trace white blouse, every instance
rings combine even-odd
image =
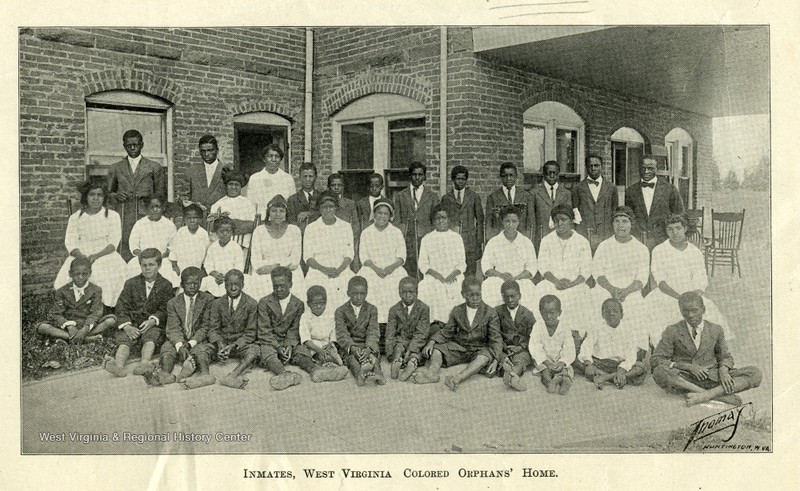
[[[366,228],[361,234],[359,254],[362,264],[368,260],[373,261],[377,267],[382,268],[386,267],[400,259],[405,261],[406,257],[406,248],[405,239],[400,229],[390,223],[381,231],[373,224]]]
[[[156,223],[145,216],[137,221],[132,228],[129,240],[129,246],[131,251],[138,249],[143,251],[148,248],[153,248],[158,249],[163,255],[177,231],[173,221],[163,216]]]
[[[300,319],[299,328],[299,332],[301,343],[311,340],[320,347],[324,347],[330,343],[336,341],[335,328],[334,310],[328,306],[323,314],[318,317],[311,312],[310,307],[307,306]]]
[[[578,359],[584,363],[591,363],[593,356],[600,359],[609,359],[620,362],[620,366],[626,370],[630,370],[637,359],[638,350],[643,343],[647,347],[645,335],[623,319],[616,328],[609,327],[603,319],[588,329],[587,337],[582,343]]]
[[[69,218],[65,238],[65,245],[68,252],[78,248],[83,255],[97,254],[111,244],[116,249],[121,239],[121,221],[118,213],[110,209],[106,217],[106,208],[101,208],[99,212],[93,215],[79,211],[75,212]]]
[[[625,288],[635,280],[639,280],[643,285],[647,284],[649,277],[649,253],[647,247],[634,238],[625,243],[619,243],[613,235],[599,244],[594,257],[592,271],[595,278],[603,276],[614,286],[620,288]]]
[[[201,267],[210,243],[208,232],[203,227],[199,227],[193,235],[189,230],[187,226],[182,226],[177,232],[169,244],[170,255],[169,259],[177,263],[180,270],[182,270],[189,266]]]
[[[554,362],[563,362],[568,368],[574,361],[576,356],[575,349],[575,342],[570,329],[566,327],[564,322],[560,322],[552,336],[549,335],[545,323],[542,321],[534,324],[529,343],[529,351],[533,359],[540,365],[546,360]]]
[[[211,209],[211,213],[228,212],[231,219],[246,221],[254,221],[256,214],[256,205],[249,199],[243,196],[239,196],[232,198],[225,196],[212,205]]]
[[[502,232],[488,241],[481,262],[482,271],[492,269],[515,276],[527,270],[533,277],[538,269],[537,259],[532,242],[522,234],[518,232],[514,240],[510,242]]]
[[[261,212],[263,218],[266,216],[266,209],[269,202],[275,196],[281,194],[287,201],[295,192],[295,183],[293,177],[279,168],[275,174],[270,174],[264,169],[252,175],[245,190],[245,194],[248,199],[256,205],[258,212]]]
[[[574,231],[571,237],[565,240],[553,232],[542,238],[539,251],[539,269],[543,274],[549,271],[558,279],[564,278],[573,280],[580,275],[587,279],[592,273],[592,258],[590,246],[588,240]]]
[[[421,242],[418,263],[418,268],[420,272],[425,273],[431,268],[446,277],[455,270],[459,270],[463,273],[466,269],[466,261],[463,240],[459,234],[451,230],[441,232],[434,230],[423,237]]]
[[[353,232],[350,223],[337,218],[334,224],[326,225],[321,217],[307,226],[303,241],[303,257],[306,262],[312,257],[321,265],[327,267],[339,267],[345,258],[354,259]]]
[[[298,268],[300,264],[302,240],[300,229],[295,225],[289,224],[283,235],[277,240],[270,235],[265,226],[258,226],[254,232],[253,231],[251,261],[253,272],[264,266],[276,264],[294,270]]]
[[[664,281],[678,293],[683,293],[688,291],[699,290],[705,291],[708,285],[704,257],[697,247],[689,242],[683,252],[671,245],[668,239],[654,248],[652,252],[652,258],[651,271],[657,283]]]
[[[244,265],[245,259],[241,246],[231,239],[224,247],[220,246],[219,241],[213,242],[208,248],[204,262],[205,270],[209,273],[215,271],[224,275],[230,270],[235,269],[244,272]]]

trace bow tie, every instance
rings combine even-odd
[[[600,183],[598,181],[591,179],[587,179],[590,184],[597,186],[599,186]]]
[[[651,182],[649,183],[645,182],[641,182],[641,187],[644,188],[654,188],[655,186],[655,182]]]

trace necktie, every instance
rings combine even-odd
[[[513,204],[513,200],[511,195],[511,191],[510,189],[506,189],[507,198],[509,202],[509,203]]]
[[[696,343],[697,335],[697,328],[694,326],[692,326],[692,333],[693,339]]]
[[[189,309],[186,318],[185,326],[185,330],[187,337],[191,336],[192,330],[193,312],[195,300],[195,296],[190,298]]]
[[[152,286],[154,286],[150,284],[146,284],[146,298],[149,298],[149,296],[152,290]]]
[[[461,190],[458,190],[457,193],[457,200],[459,204],[462,204],[462,201]]]
[[[412,187],[413,198],[414,202],[414,205],[415,211],[418,207],[419,203],[417,195],[417,188],[414,188]]]
[[[595,186],[599,186],[599,182],[595,180],[591,179],[588,179],[588,181],[589,183],[594,185]]]
[[[554,201],[555,199],[555,188],[556,187],[552,186],[550,188],[550,193],[551,201]]]
[[[235,312],[234,305],[234,300],[235,299],[231,298],[230,303],[230,315],[233,316]]]
[[[655,182],[651,182],[649,183],[645,182],[641,182],[641,187],[644,188],[654,188],[655,186]]]

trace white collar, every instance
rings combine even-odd
[[[197,297],[197,294],[196,294],[193,296],[186,295],[184,292],[183,296],[184,295],[185,300],[187,303],[188,304],[194,297],[195,301]]]
[[[557,190],[559,187],[560,182],[557,181],[555,184],[551,185],[550,184],[546,182],[544,183],[546,188],[548,191],[552,188],[553,190]]]
[[[588,180],[591,179],[598,182],[600,184],[602,184],[603,180],[603,178],[602,173],[596,180],[591,178],[591,177],[587,175],[586,179]]]
[[[424,183],[417,188],[416,188],[421,196],[422,191],[423,193],[424,187]],[[415,188],[414,188],[413,184],[410,184],[409,186],[413,194]]]
[[[134,166],[138,166],[138,165],[141,161],[142,157],[141,153],[138,157],[132,159],[132,158],[128,156],[127,158],[129,163],[132,167]]]
[[[657,176],[654,177],[654,178],[648,181],[646,181],[643,179],[641,179],[641,182],[646,183],[657,183]]]
[[[203,160],[203,164],[210,167],[215,167],[219,164],[219,160],[217,158],[215,161],[209,164],[206,164]]]

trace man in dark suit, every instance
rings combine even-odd
[[[368,189],[369,195],[361,199],[356,202],[356,212],[359,223],[359,230],[363,231],[373,222],[373,208],[375,201],[381,198],[384,185],[384,179],[382,175],[377,173],[372,173],[369,178],[369,185]]]
[[[533,193],[535,204],[535,208],[536,224],[534,245],[538,251],[541,240],[544,236],[551,232],[554,228],[551,224],[551,212],[554,206],[558,204],[565,204],[572,210],[572,200],[571,193],[559,182],[560,166],[557,161],[551,160],[546,162],[542,168],[543,181],[534,188]]]
[[[315,164],[308,162],[304,162],[300,168],[300,177],[301,189],[287,198],[287,213],[286,218],[287,222],[298,226],[303,233],[306,226],[315,220],[320,217],[317,205],[317,199],[320,192],[315,187],[317,176],[317,170]],[[267,217],[262,215],[262,220],[266,221]]]
[[[697,292],[686,292],[679,299],[679,304],[684,320],[666,328],[651,358],[654,381],[665,390],[682,393],[686,393],[686,402],[689,406],[715,399],[738,406],[743,402],[736,393],[759,386],[762,378],[760,370],[753,366],[734,368],[734,361],[728,350],[723,331],[721,327],[703,319],[705,310],[702,298]]]
[[[667,239],[666,230],[666,218],[673,214],[680,214],[684,212],[684,206],[677,189],[665,177],[656,178],[657,160],[651,155],[647,155],[642,158],[639,168],[641,181],[628,187],[625,192],[625,204],[633,210],[635,215],[633,235],[640,239],[651,250],[657,245]]]
[[[193,163],[189,168],[184,179],[183,192],[184,207],[191,203],[199,204],[207,215],[213,204],[225,196],[227,192],[222,178],[223,174],[232,169],[231,165],[222,165],[217,158],[218,152],[218,146],[216,138],[211,135],[205,135],[199,139],[199,151],[202,162]]]
[[[141,363],[132,371],[136,375],[142,375],[153,370],[151,359],[156,346],[163,338],[166,316],[167,304],[174,296],[172,284],[158,273],[162,260],[161,254],[157,249],[148,248],[141,252],[138,258],[142,273],[126,281],[117,303],[115,312],[118,324],[118,330],[114,336],[117,347],[115,357],[106,356],[104,366],[107,371],[119,377],[126,377],[125,365],[129,357],[131,348],[136,344],[141,344]]]
[[[394,224],[405,232],[407,257],[404,266],[411,277],[418,277],[418,269],[417,264],[419,248],[422,237],[434,229],[431,223],[431,209],[439,203],[438,195],[428,187],[424,186],[426,178],[427,167],[420,162],[415,161],[409,165],[410,183],[409,187],[402,190],[394,195],[394,203],[395,209]]]
[[[578,210],[580,222],[576,224],[576,230],[589,240],[593,253],[599,244],[599,243],[613,235],[612,220],[613,213],[618,204],[618,193],[615,185],[602,177],[603,160],[599,155],[590,155],[586,161],[586,167],[587,177],[577,184],[573,189],[572,200],[573,207]]]
[[[128,130],[123,135],[123,146],[127,154],[126,158],[114,163],[109,170],[108,181],[109,205],[120,214],[122,222],[122,237],[119,248],[119,252],[125,261],[129,261],[133,257],[129,248],[128,241],[132,227],[138,219],[146,215],[147,204],[146,199],[150,197],[160,197],[165,202],[167,198],[167,178],[164,169],[157,162],[144,158],[141,154],[143,146],[143,138],[140,132],[136,130]]]
[[[519,211],[519,232],[530,239],[534,240],[535,218],[535,205],[533,196],[522,188],[516,186],[517,178],[517,168],[512,162],[504,162],[500,168],[500,177],[502,184],[500,188],[495,190],[487,197],[485,210],[486,218],[486,227],[485,242],[499,233],[502,229],[501,210],[513,204]]]
[[[450,224],[462,237],[464,244],[467,268],[465,275],[474,275],[477,268],[477,261],[481,258],[484,241],[484,211],[479,196],[466,186],[469,174],[468,169],[459,165],[452,168],[451,177],[453,181],[453,191],[444,195],[441,201],[449,210]]]
[[[209,308],[214,297],[208,293],[199,291],[200,286],[203,275],[200,269],[190,265],[181,272],[181,285],[184,293],[176,296],[167,302],[167,309],[166,332],[167,339],[161,347],[161,365],[160,370],[144,374],[146,384],[154,386],[161,386],[175,382],[177,378],[171,373],[177,360],[184,364],[177,380],[181,382],[195,371],[195,361],[193,357],[195,347],[206,340],[208,328],[208,318]]]

